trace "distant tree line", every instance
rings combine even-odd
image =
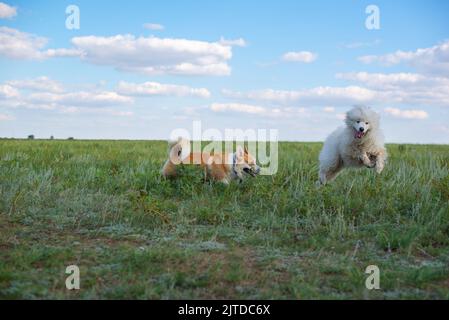
[[[36,139],[35,138],[34,134],[31,134],[27,136],[27,139],[32,140]],[[67,140],[74,140],[74,137],[68,137]],[[49,139],[52,140],[54,140],[54,136],[52,134]]]

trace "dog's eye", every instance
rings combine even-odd
[[[357,123],[360,123],[360,121],[357,121]]]
[[[368,125],[370,123],[367,122],[364,124]]]

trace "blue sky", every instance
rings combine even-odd
[[[191,129],[193,120],[201,120],[204,128],[278,129],[280,140],[321,141],[336,127],[341,125],[344,112],[355,104],[367,104],[380,113],[387,142],[449,143],[449,1],[207,1],[0,1],[0,137],[25,137],[29,134],[44,138],[53,135],[57,138],[166,139],[172,130],[179,128]],[[380,9],[380,30],[370,30],[365,27],[365,8],[372,3]],[[72,4],[80,9],[80,30],[66,29],[66,7]]]

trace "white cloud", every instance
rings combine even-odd
[[[393,116],[397,118],[412,119],[424,119],[428,118],[428,114],[426,111],[422,110],[403,110],[396,108],[385,108],[384,111],[388,114]]]
[[[449,79],[442,77],[435,77],[412,73],[394,73],[388,74],[359,72],[357,73],[345,73],[337,74],[336,77],[340,79],[358,82],[370,89],[376,90],[379,95],[383,97],[383,102],[392,103],[399,103],[444,106],[449,106]]]
[[[318,87],[300,90],[279,90],[267,89],[251,91],[242,93],[228,90],[222,90],[222,94],[226,97],[236,99],[240,99],[252,101],[263,101],[273,103],[284,104],[299,103],[302,105],[328,107],[329,105],[334,106],[348,106],[356,104],[383,105],[399,104],[406,105],[449,107],[449,79],[444,77],[429,76],[413,73],[392,73],[390,74],[359,72],[353,73],[337,73],[335,78],[355,82],[354,85],[339,87]]]
[[[129,117],[134,115],[134,112],[130,111],[121,111],[111,110],[110,114],[115,116],[124,117]]]
[[[20,96],[20,94],[19,90],[8,84],[0,84],[0,99],[7,99],[16,98]]]
[[[60,48],[58,49],[49,49],[44,52],[45,58],[62,57],[81,57],[83,56],[83,52],[81,50],[77,49],[72,49]]]
[[[62,113],[69,114],[83,114],[104,115],[109,115],[117,117],[129,117],[134,116],[134,112],[130,111],[123,111],[117,110],[110,108],[102,108],[82,107],[62,107],[57,109]]]
[[[210,92],[205,88],[192,88],[188,86],[181,85],[163,84],[156,82],[147,82],[138,84],[121,81],[117,87],[117,92],[118,92],[124,95],[139,96],[150,96],[154,95],[173,96],[177,96],[181,97],[190,96],[204,98],[210,97]]]
[[[371,87],[380,88],[385,88],[385,86],[408,85],[416,83],[426,78],[421,75],[413,73],[394,73],[390,74],[376,73],[358,72],[356,73],[340,73],[336,74],[336,78],[339,79],[361,82]]]
[[[17,9],[14,7],[8,5],[8,4],[1,2],[0,3],[0,19],[4,19],[11,18],[17,15]]]
[[[122,95],[116,92],[93,88],[88,91],[68,91],[62,84],[47,77],[39,77],[39,78],[23,80],[13,80],[7,81],[0,85],[0,98],[4,107],[20,107],[34,109],[59,110],[69,111],[79,107],[94,108],[107,108],[117,106],[129,105],[134,103],[134,99],[128,96]],[[22,89],[30,91],[21,92]]]
[[[444,42],[428,48],[420,48],[414,51],[403,51],[399,50],[393,53],[382,55],[370,55],[359,57],[359,61],[367,64],[372,63],[379,63],[386,66],[395,65],[401,63],[405,63],[423,72],[443,75],[449,78],[449,40],[444,41]]]
[[[330,87],[318,87],[307,89],[294,91],[266,89],[247,92],[248,93],[235,92],[228,90],[222,90],[222,94],[227,97],[237,99],[244,99],[284,104],[289,103],[299,103],[307,105],[327,106],[330,104],[337,105],[348,105],[356,103],[367,103],[372,102],[378,98],[379,93],[375,91],[358,86],[336,87]]]
[[[7,27],[0,27],[0,56],[4,56],[8,58],[14,59],[37,60],[42,60],[47,58],[56,57],[79,56],[82,54],[78,49],[53,49],[43,50],[48,43],[48,39]]]
[[[210,107],[211,110],[215,112],[220,112],[233,111],[252,114],[262,114],[266,112],[266,109],[262,107],[258,106],[236,103],[213,103]]]
[[[297,52],[289,52],[285,53],[282,57],[282,60],[290,62],[297,62],[310,63],[316,60],[317,58],[317,54],[307,51],[301,51]]]
[[[242,38],[235,39],[231,40],[232,39],[224,39],[222,36],[219,41],[219,43],[225,46],[233,46],[244,47],[247,45],[246,41]]]
[[[4,56],[8,58],[19,59],[44,59],[44,53],[40,51],[47,43],[47,39],[23,32],[11,28],[5,27],[0,27],[0,55]]]
[[[10,86],[15,88],[44,91],[47,91],[55,93],[62,92],[64,91],[62,84],[49,78],[44,76],[33,79],[19,80],[14,80],[6,81],[5,83]]]
[[[65,106],[84,106],[88,107],[91,106],[98,107],[105,106],[103,107],[111,106],[132,104],[135,101],[130,97],[124,96],[112,91],[100,91],[96,92],[78,91],[80,92],[58,93],[53,93],[45,92],[33,93],[27,96],[26,100],[36,105]]]
[[[101,114],[120,117],[129,117],[134,115],[134,112],[130,110],[117,110],[117,107],[128,106],[134,105],[135,99],[146,96],[161,95],[182,97],[189,96],[204,98],[210,97],[210,92],[204,88],[192,88],[187,86],[162,84],[155,82],[147,82],[138,84],[125,82],[119,82],[114,91],[106,90],[102,87],[86,85],[82,85],[83,89],[74,89],[74,86],[66,87],[61,83],[44,76],[32,79],[20,80],[10,80],[0,84],[0,96],[1,106],[7,108],[23,108],[30,109],[51,110],[57,112],[69,114]]]
[[[233,112],[242,113],[267,117],[291,117],[303,114],[306,110],[303,108],[295,108],[291,107],[281,108],[266,108],[261,106],[239,103],[214,103],[210,105],[210,110],[221,113],[228,112]]]
[[[334,107],[325,107],[324,106],[323,111],[328,113],[332,113],[336,110],[335,109]]]
[[[93,64],[114,66],[117,70],[147,74],[213,75],[218,76],[229,75],[231,71],[226,61],[232,57],[232,48],[213,42],[179,39],[148,37],[136,37],[132,35],[117,35],[109,37],[89,36],[71,38],[72,42],[76,48],[83,51],[82,59]]]
[[[110,65],[121,71],[131,72],[154,75],[159,74],[194,75],[206,75],[221,76],[230,75],[231,69],[227,62],[232,56],[232,47],[215,42],[180,39],[149,37],[136,37],[132,35],[118,35],[109,37],[91,36],[75,37],[71,39],[74,48],[67,48],[45,49],[48,39],[7,27],[0,27],[0,55],[13,59],[40,60],[56,57],[78,57],[87,62],[100,65]]]
[[[154,23],[144,23],[143,26],[145,29],[157,31],[160,30],[164,30],[164,26],[160,24]]]
[[[15,117],[12,116],[7,114],[0,114],[0,121],[10,121],[15,120]]]

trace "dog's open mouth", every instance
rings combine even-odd
[[[355,131],[354,136],[354,138],[359,139],[363,138],[363,137],[365,134],[365,132]]]
[[[252,176],[252,177],[256,177],[256,173],[250,168],[244,168],[243,171],[248,174]]]

